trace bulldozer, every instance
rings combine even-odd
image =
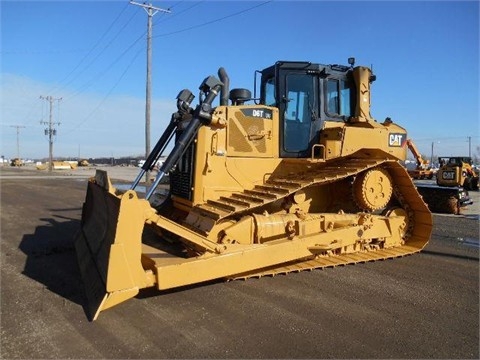
[[[78,166],[81,167],[86,167],[90,166],[90,164],[87,159],[81,159],[81,160],[79,159],[77,163]]]
[[[16,167],[20,167],[25,165],[24,161],[22,159],[18,158],[15,158],[11,160],[10,165],[11,166]]]
[[[471,157],[439,157],[439,161],[440,167],[438,171],[436,181],[439,186],[454,187],[462,187],[468,190],[478,190],[479,188],[478,181],[479,183],[479,177],[472,167],[472,161]]]
[[[99,313],[133,297],[146,288],[155,288],[159,291],[212,281],[244,279],[401,257],[419,252],[428,244],[432,229],[432,215],[400,161],[406,158],[406,130],[388,118],[380,123],[370,115],[371,85],[376,78],[369,67],[355,66],[355,58],[350,58],[347,65],[325,65],[301,61],[280,61],[262,70],[255,71],[253,97],[250,90],[241,88],[230,89],[230,80],[223,66],[218,71],[218,76],[210,75],[200,83],[198,105],[192,105],[195,95],[186,88],[177,95],[177,110],[128,190],[119,191],[105,171],[98,170],[88,182],[80,228],[75,240],[77,257],[86,295],[85,311],[90,320],[96,320]],[[147,171],[151,171],[172,141],[173,145],[152,182],[141,194],[138,186]],[[169,180],[168,193],[162,192],[158,185]]]

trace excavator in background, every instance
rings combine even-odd
[[[479,175],[474,170],[472,166],[472,161],[471,157],[439,157],[439,161],[440,167],[438,171],[436,181],[438,186],[453,187],[462,187],[468,190],[479,190]]]
[[[407,169],[410,176],[414,179],[431,179],[434,177],[435,173],[431,166],[429,161],[423,158],[421,154],[418,150],[412,139],[407,139],[406,144],[411,153],[414,155],[416,162],[416,169]]]
[[[86,312],[91,320],[96,319],[100,312],[137,295],[142,288],[170,289],[217,279],[243,279],[400,257],[421,251],[428,243],[432,230],[432,215],[400,161],[406,160],[406,130],[388,118],[380,123],[370,115],[370,89],[375,77],[369,67],[355,66],[351,57],[347,65],[325,65],[300,61],[282,61],[255,73],[255,92],[238,88],[229,90],[230,80],[224,68],[218,69],[218,77],[208,76],[201,84],[198,105],[192,105],[195,95],[186,88],[177,95],[177,109],[129,190],[117,190],[105,171],[98,170],[88,183],[79,232],[76,236],[75,247],[87,298]],[[155,179],[144,195],[135,190],[145,173],[152,170],[171,140],[175,144],[158,171]],[[166,196],[159,194],[157,187],[168,174],[170,190]],[[212,104],[219,95],[218,107]]]

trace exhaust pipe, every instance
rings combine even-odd
[[[226,106],[228,105],[229,93],[229,78],[226,71],[223,67],[220,67],[218,71],[218,75],[220,79],[220,80],[223,84],[223,86],[221,90],[220,103],[221,106]]]

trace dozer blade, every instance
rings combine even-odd
[[[138,199],[134,191],[128,191],[120,196],[116,196],[105,172],[97,171],[95,178],[89,181],[81,221],[81,228],[76,236],[75,245],[81,276],[84,284],[87,301],[86,312],[90,320],[95,320],[98,316],[99,312],[135,296],[141,288],[151,285],[148,274],[141,266],[141,238],[146,214],[151,209],[146,200]]]

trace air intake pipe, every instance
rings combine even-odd
[[[223,86],[221,90],[220,103],[221,106],[226,106],[228,105],[229,91],[229,78],[226,71],[223,67],[220,67],[218,71],[218,75],[220,79],[220,80],[223,84]]]

